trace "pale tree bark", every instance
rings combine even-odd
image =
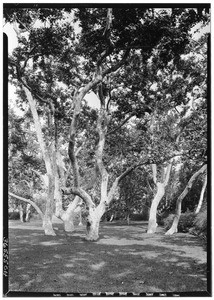
[[[75,227],[74,226],[74,221],[73,219],[76,213],[75,209],[76,210],[82,202],[81,198],[79,196],[75,196],[74,200],[70,203],[66,210],[63,209],[62,204],[62,192],[60,187],[66,185],[66,183],[68,175],[65,168],[62,157],[59,151],[57,150],[56,154],[57,160],[56,158],[55,175],[55,192],[54,196],[56,209],[55,207],[55,216],[59,218],[63,221],[64,225],[64,229],[66,232],[70,232],[74,231]],[[75,156],[77,156],[80,151],[82,147],[81,145],[75,152]],[[70,169],[70,167],[68,171],[69,173]],[[60,174],[60,179],[59,177]],[[81,216],[81,211],[80,214]]]
[[[171,235],[177,232],[178,223],[180,218],[181,212],[181,208],[182,202],[185,197],[188,193],[190,189],[191,189],[194,182],[197,177],[207,169],[207,165],[205,163],[199,170],[193,174],[187,184],[187,185],[181,194],[178,198],[176,202],[176,210],[172,225],[170,229],[164,234],[169,235]]]
[[[98,119],[97,128],[99,136],[99,140],[95,156],[96,156],[96,164],[95,169],[98,168],[101,178],[101,199],[99,205],[96,207],[90,195],[85,190],[80,187],[78,164],[75,152],[75,142],[78,123],[79,116],[81,109],[81,104],[84,97],[91,89],[101,83],[105,76],[118,70],[124,63],[129,55],[130,49],[126,50],[121,60],[110,68],[104,68],[102,63],[111,53],[112,49],[111,45],[110,32],[112,17],[112,9],[107,9],[106,29],[104,33],[105,37],[108,41],[108,46],[98,59],[97,64],[97,69],[92,80],[80,90],[75,92],[74,99],[74,111],[69,133],[69,145],[68,152],[73,171],[73,178],[74,186],[70,189],[68,193],[72,193],[77,196],[81,197],[88,209],[88,213],[86,231],[86,239],[93,241],[98,239],[99,235],[99,224],[102,216],[106,209],[107,202],[112,198],[113,190],[111,189],[108,195],[107,193],[108,181],[109,176],[103,164],[102,158],[105,141],[105,137],[107,130],[107,114],[105,108],[105,102],[102,94],[100,97],[101,105],[100,113]]]
[[[81,201],[80,197],[76,196],[75,196],[74,200],[70,203],[67,209],[63,214],[61,218],[62,219],[64,223],[64,227],[65,231],[70,232],[74,231],[75,227],[74,226],[74,218],[75,210],[77,207],[81,202]]]
[[[31,204],[28,203],[26,209],[26,214],[25,221],[28,222],[29,222],[30,218],[31,208]]]
[[[27,87],[23,84],[23,88],[24,90],[30,106],[33,117],[35,127],[38,141],[40,146],[43,158],[46,168],[48,180],[47,196],[46,203],[46,209],[43,222],[43,227],[46,235],[55,235],[55,233],[52,226],[53,206],[54,194],[54,181],[53,172],[51,164],[50,153],[49,153],[44,141],[42,132],[40,122],[37,111],[36,106],[35,100],[33,98],[31,93]]]
[[[205,189],[206,191],[207,181],[207,173],[204,178],[202,189],[200,195],[200,197],[199,202],[195,211],[196,214],[198,214],[202,206],[203,201],[204,197]]]
[[[156,164],[152,164],[153,180],[156,186],[156,193],[152,202],[149,215],[149,220],[147,233],[150,234],[154,233],[156,232],[157,224],[157,219],[156,221],[157,215],[157,209],[159,204],[165,193],[165,189],[168,183],[171,169],[172,165],[172,159],[168,164],[166,168],[163,168],[162,177],[162,181],[158,182],[157,177],[157,168]]]
[[[20,221],[23,222],[24,222],[24,212],[22,204],[19,204],[19,209]]]

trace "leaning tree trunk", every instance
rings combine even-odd
[[[165,188],[164,183],[157,182],[157,191],[155,196],[152,202],[151,209],[150,207],[150,212],[148,228],[147,233],[149,234],[154,233],[156,232],[157,224],[156,220],[157,210],[158,205],[163,197],[165,193]]]
[[[207,183],[207,175],[205,175],[205,176],[201,192],[199,202],[197,207],[195,213],[198,214],[202,206],[204,195],[206,189]]]
[[[172,159],[171,159],[167,166],[167,167],[162,169],[162,182],[158,182],[157,179],[157,168],[156,164],[152,164],[153,179],[157,189],[156,194],[152,202],[151,209],[150,207],[150,212],[148,228],[147,233],[150,234],[151,234],[156,232],[157,224],[156,220],[157,210],[158,205],[163,197],[165,193],[165,189],[168,183],[172,165],[173,161]]]
[[[193,184],[195,180],[198,176],[198,175],[202,173],[206,170],[207,166],[208,165],[203,165],[197,172],[193,174],[184,190],[178,198],[176,204],[176,210],[172,225],[170,229],[164,234],[169,235],[171,235],[177,232],[178,230],[178,225],[181,213],[181,208],[182,202],[185,197],[188,193],[190,189],[191,189]]]
[[[43,227],[46,235],[55,235],[52,224],[53,209],[54,195],[54,187],[55,183],[54,181],[53,170],[51,162],[51,156],[48,150],[44,140],[40,122],[39,117],[37,112],[36,103],[30,91],[26,86],[26,84],[22,81],[23,90],[25,91],[26,96],[29,103],[34,122],[36,132],[38,141],[41,149],[43,159],[45,163],[45,165],[48,177],[48,189],[46,205],[46,209],[43,220]]]

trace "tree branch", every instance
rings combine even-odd
[[[173,161],[172,158],[170,162],[167,166],[166,173],[166,175],[164,181],[164,186],[166,187],[168,183],[171,169]]]
[[[112,73],[118,70],[125,62],[129,55],[131,49],[126,49],[125,53],[124,53],[123,57],[118,63],[113,66],[109,68],[104,71],[103,71],[102,75],[103,77],[108,74],[111,73]]]
[[[114,133],[118,130],[126,123],[136,114],[134,112],[132,113],[119,125],[114,129],[108,132],[107,132],[106,136],[107,136]]]
[[[62,190],[63,194],[67,195],[72,194],[73,194],[80,197],[87,205],[89,207],[94,207],[95,205],[90,196],[90,195],[81,188],[71,187],[73,188],[64,189]]]
[[[34,202],[29,199],[24,198],[16,195],[10,192],[9,191],[9,195],[13,197],[28,203],[32,205],[41,217],[43,221],[44,215],[40,209]]]

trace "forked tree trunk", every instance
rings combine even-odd
[[[176,204],[176,210],[172,225],[170,229],[164,234],[169,235],[171,235],[177,232],[178,230],[178,225],[181,213],[181,208],[182,202],[185,197],[188,193],[190,189],[191,189],[193,184],[195,180],[198,176],[198,175],[202,173],[206,170],[207,166],[208,165],[203,165],[197,172],[193,174],[184,190],[178,198]]]
[[[76,205],[74,205],[75,200],[69,205],[66,211],[64,209],[63,211],[62,202],[62,197],[60,189],[59,180],[58,176],[55,176],[55,190],[54,194],[55,204],[55,216],[59,218],[63,221],[64,225],[64,229],[66,232],[70,232],[74,231],[73,214],[73,210],[75,209]]]
[[[155,196],[152,202],[151,209],[150,207],[150,212],[148,228],[147,233],[149,234],[154,233],[156,232],[157,224],[156,220],[157,210],[158,205],[163,197],[165,193],[165,188],[164,183],[157,182],[159,183],[155,184],[157,185],[157,191]]]
[[[86,226],[86,240],[90,241],[94,241],[98,240],[99,236],[99,227],[101,218],[105,211],[105,204],[101,202],[96,208],[89,208],[89,214],[86,221],[87,221]]]
[[[66,211],[63,213],[62,218],[62,219],[64,223],[64,230],[68,232],[70,232],[74,231],[75,227],[74,226],[74,216],[75,212],[74,212],[76,208],[80,202],[81,201],[79,197],[77,195],[71,203],[70,203]]]

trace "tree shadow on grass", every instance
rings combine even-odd
[[[184,292],[207,291],[206,270],[206,254],[196,237],[183,236],[173,237],[164,236],[161,232],[154,235],[143,233],[143,225],[125,227],[101,224],[100,233],[100,238],[97,242],[91,243],[84,240],[85,232],[85,227],[78,227],[73,234],[66,234],[61,224],[55,226],[57,236],[53,237],[46,236],[39,230],[32,230],[32,226],[10,229],[9,244],[10,252],[9,267],[10,291],[47,292],[63,293],[118,292],[143,293],[162,292]]]

